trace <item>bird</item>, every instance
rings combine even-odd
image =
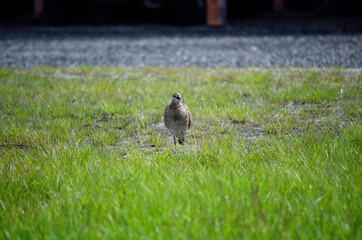
[[[169,131],[173,137],[174,141],[175,149],[177,152],[177,140],[180,145],[184,145],[185,141],[185,136],[188,130],[191,126],[191,116],[190,112],[188,108],[184,103],[184,99],[182,98],[180,93],[174,93],[170,104],[166,106],[164,114],[164,122],[166,127]]]

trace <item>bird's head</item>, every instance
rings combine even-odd
[[[184,101],[182,97],[181,98],[181,94],[177,93],[174,93],[172,97],[172,102],[178,104],[181,102],[184,103]]]

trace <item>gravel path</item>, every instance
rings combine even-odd
[[[346,20],[281,21],[249,21],[218,29],[203,27],[191,27],[183,28],[164,26],[106,26],[88,27],[82,26],[60,27],[0,27],[0,67],[31,67],[40,65],[59,66],[93,65],[100,66],[107,65],[130,66],[165,66],[240,67],[278,66],[285,67],[333,67],[362,68],[362,19],[348,19]]]

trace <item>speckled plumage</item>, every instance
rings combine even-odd
[[[165,108],[164,119],[165,126],[166,126],[174,138],[176,137],[177,138],[179,143],[182,144],[185,142],[185,136],[187,132],[187,131],[191,126],[191,117],[190,112],[187,106],[186,106],[182,103],[183,99],[179,93],[174,93],[176,94],[173,94],[172,102]],[[175,143],[176,145],[176,140]]]

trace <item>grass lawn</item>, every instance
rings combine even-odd
[[[0,239],[248,239],[362,239],[362,166],[361,162],[362,130],[361,124],[362,104],[362,74],[360,69],[268,69],[132,68],[102,67],[52,68],[41,67],[30,69],[0,69]],[[172,92],[181,92],[192,114],[193,122],[185,150],[181,147],[175,153],[172,139],[162,123],[164,108],[171,101]]]

